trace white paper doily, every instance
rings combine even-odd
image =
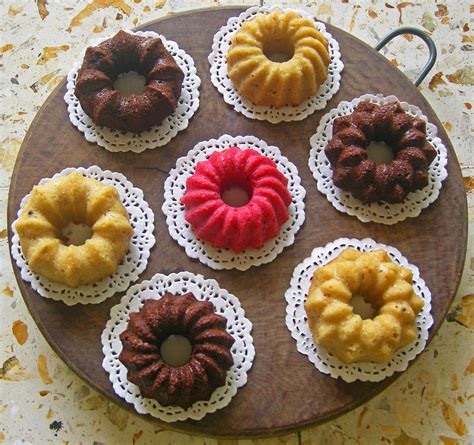
[[[83,110],[74,92],[76,78],[82,62],[76,63],[67,76],[67,91],[64,98],[68,106],[68,110],[71,123],[81,131],[89,142],[94,142],[112,152],[132,151],[138,153],[154,148],[166,145],[178,132],[187,128],[190,119],[198,109],[199,103],[199,88],[201,81],[197,74],[193,58],[178,47],[177,43],[167,39],[163,36],[152,31],[140,32],[125,31],[130,34],[161,39],[165,47],[171,54],[184,73],[181,95],[174,113],[167,117],[158,125],[147,131],[138,134],[129,132],[125,133],[105,127],[96,126]],[[111,37],[107,37],[94,42],[89,46],[95,46]]]
[[[252,324],[246,317],[238,298],[221,288],[214,279],[206,279],[201,275],[196,275],[189,272],[182,272],[167,276],[162,274],[156,274],[151,280],[132,286],[123,297],[120,303],[111,309],[111,318],[107,323],[101,337],[104,356],[103,367],[108,373],[115,392],[129,403],[133,404],[138,413],[151,415],[167,422],[181,421],[189,418],[199,420],[204,416],[228,405],[238,389],[247,383],[247,374],[251,367],[255,356],[255,350],[251,334]],[[175,406],[162,407],[156,400],[142,397],[137,386],[127,380],[127,368],[117,359],[123,349],[119,336],[126,328],[128,324],[130,313],[139,311],[147,299],[159,299],[167,292],[177,295],[192,292],[198,300],[212,302],[217,313],[227,318],[227,331],[234,337],[235,342],[231,349],[234,364],[228,372],[225,385],[216,389],[212,395],[209,401],[198,401],[187,409]]]
[[[142,190],[136,187],[120,173],[103,170],[96,166],[85,168],[67,168],[51,178],[43,178],[38,185],[42,185],[56,178],[65,176],[72,172],[77,171],[85,176],[115,187],[128,213],[133,230],[133,235],[130,241],[129,249],[117,272],[97,282],[75,288],[70,288],[64,285],[52,282],[46,278],[31,271],[21,249],[18,233],[15,229],[16,219],[12,226],[13,235],[11,248],[12,254],[20,270],[22,279],[31,283],[31,286],[40,296],[63,302],[67,305],[84,304],[99,304],[116,293],[124,290],[137,279],[147,266],[150,250],[155,243],[154,230],[154,215],[148,204],[144,199]],[[31,194],[27,194],[22,200],[18,212],[18,216],[28,200]]]
[[[310,139],[311,150],[309,160],[309,166],[317,183],[318,190],[323,193],[335,208],[340,211],[356,217],[363,222],[374,222],[389,225],[395,224],[409,217],[417,217],[423,209],[427,207],[438,198],[442,186],[442,182],[447,176],[447,149],[437,135],[437,127],[429,122],[418,107],[401,101],[395,96],[385,97],[381,95],[365,94],[349,102],[343,101],[335,108],[321,118],[317,131]],[[428,168],[429,182],[427,186],[420,190],[410,193],[403,203],[378,203],[364,204],[356,198],[349,192],[344,191],[334,186],[332,178],[332,168],[324,151],[325,147],[332,138],[332,124],[337,117],[350,115],[361,101],[368,101],[378,104],[385,104],[398,101],[406,113],[422,119],[427,122],[427,141],[431,143],[437,152],[436,157]]]
[[[269,145],[253,136],[235,136],[224,135],[217,139],[200,142],[184,157],[179,158],[175,168],[171,170],[164,187],[164,203],[162,207],[170,234],[186,251],[187,255],[192,258],[196,258],[203,263],[214,269],[231,269],[246,270],[252,266],[257,266],[273,261],[283,248],[293,244],[295,236],[305,219],[304,204],[304,199],[306,192],[302,185],[296,166],[280,153],[277,147]],[[266,242],[260,250],[250,248],[238,253],[228,249],[216,249],[209,244],[197,238],[191,226],[185,219],[185,207],[180,201],[186,190],[186,179],[194,174],[197,163],[208,159],[214,152],[223,150],[233,146],[243,149],[251,148],[266,156],[274,161],[278,169],[288,180],[288,188],[292,200],[288,209],[289,213],[289,220],[281,227],[279,236]]]
[[[287,8],[276,5],[271,6],[251,7],[236,17],[229,18],[228,22],[215,34],[212,47],[212,51],[208,57],[210,65],[211,80],[214,85],[223,96],[225,102],[233,106],[235,110],[252,119],[265,120],[273,123],[303,120],[317,110],[324,109],[327,103],[339,89],[341,74],[344,67],[339,49],[339,43],[327,32],[324,24],[315,20],[313,16],[304,11],[293,8]],[[269,13],[278,8],[281,12],[294,11],[303,17],[312,20],[328,42],[329,46],[330,63],[328,67],[328,77],[316,94],[297,106],[288,106],[280,108],[275,108],[270,106],[254,105],[248,100],[240,96],[237,92],[228,76],[226,55],[230,46],[231,40],[236,31],[240,29],[244,21],[248,21],[259,13]]]
[[[322,247],[315,248],[312,252],[311,256],[298,265],[294,270],[289,289],[285,293],[287,304],[286,324],[297,344],[297,350],[308,357],[318,370],[335,378],[339,377],[348,382],[352,382],[356,380],[378,382],[390,376],[395,372],[405,370],[412,359],[424,349],[428,336],[428,331],[434,322],[430,312],[431,308],[431,293],[424,281],[420,276],[418,268],[410,263],[396,248],[377,243],[373,240],[368,238],[360,240],[356,239],[340,238]],[[413,284],[415,292],[424,302],[424,306],[418,315],[416,321],[418,333],[416,340],[397,351],[387,363],[374,363],[366,362],[347,364],[314,343],[312,334],[308,325],[304,305],[314,272],[318,269],[337,257],[345,248],[353,248],[363,252],[367,252],[377,249],[384,249],[395,263],[411,270],[413,274]]]

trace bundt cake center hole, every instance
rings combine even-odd
[[[162,358],[165,362],[171,366],[176,367],[182,366],[188,362],[191,356],[192,352],[192,346],[189,340],[185,336],[181,335],[170,335],[163,341],[161,345],[160,352]]]
[[[271,40],[264,42],[263,48],[263,52],[266,57],[272,62],[281,63],[289,61],[293,57],[294,53],[294,46],[290,42],[286,42],[281,40]]]
[[[377,312],[373,306],[365,300],[363,296],[359,295],[355,295],[351,301],[352,309],[354,314],[358,314],[362,319],[371,319],[375,316]]]
[[[394,159],[394,155],[393,150],[389,145],[382,141],[371,141],[367,148],[368,158],[373,161],[378,165],[384,164],[388,164]]]
[[[92,237],[92,229],[89,225],[85,224],[80,224],[70,223],[61,230],[61,238],[66,245],[73,245],[78,246],[83,245],[86,241]]]
[[[119,74],[117,78],[113,84],[115,90],[119,92],[120,95],[124,96],[137,95],[143,93],[146,83],[146,78],[138,73],[134,71],[131,71]]]
[[[248,204],[250,200],[251,196],[246,186],[242,184],[226,184],[221,190],[221,197],[224,202],[228,205],[232,207],[242,207]]]

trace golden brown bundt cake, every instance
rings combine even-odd
[[[216,313],[211,302],[197,300],[191,292],[177,297],[167,292],[160,300],[146,300],[139,312],[131,313],[127,328],[120,336],[123,348],[118,358],[128,370],[127,379],[138,386],[143,397],[156,399],[162,406],[175,405],[186,409],[197,401],[209,399],[216,388],[225,385],[227,372],[233,364],[233,358],[230,349],[235,340],[226,330],[226,318]],[[163,343],[170,335],[181,335],[188,339],[192,347],[191,356],[184,365],[172,366],[163,360],[161,349]]]
[[[227,56],[228,75],[239,94],[257,105],[267,105],[277,107],[288,105],[297,105],[316,93],[327,77],[330,58],[328,50],[328,43],[312,21],[293,11],[283,12],[276,10],[268,14],[258,14],[251,20],[244,22],[240,30],[233,36]],[[290,59],[281,63],[270,60],[268,56],[275,53],[284,53]]]
[[[126,211],[115,188],[90,178],[86,178],[76,171],[68,175],[54,179],[40,186],[35,186],[15,225],[19,238],[22,251],[32,271],[42,275],[52,281],[65,284],[70,287],[74,287],[95,282],[117,271],[118,266],[126,254],[133,231]],[[81,245],[67,245],[63,242],[61,230],[71,223],[91,226],[92,236]]]
[[[160,39],[128,34],[120,30],[116,35],[94,47],[88,47],[75,84],[75,93],[84,111],[96,125],[104,126],[122,131],[140,133],[158,124],[166,117],[173,113],[180,97],[184,74]],[[134,71],[147,78],[143,93],[124,96],[114,89],[114,82],[119,74]]]
[[[379,250],[363,253],[348,247],[335,259],[315,271],[305,304],[308,321],[315,343],[320,345],[346,363],[359,362],[386,362],[400,348],[415,340],[417,336],[416,317],[423,307],[423,300],[415,294],[412,284],[412,271],[394,263],[385,251]],[[362,319],[360,315],[354,313],[350,302],[354,296],[360,296],[375,309],[376,315],[371,319]]]
[[[366,102],[360,102],[352,114],[336,118],[333,124],[333,136],[325,148],[326,155],[333,168],[333,181],[335,186],[350,192],[357,198],[365,203],[384,201],[395,203],[403,202],[408,193],[421,189],[428,185],[429,178],[427,169],[436,156],[436,151],[426,138],[426,121],[411,116],[404,111],[398,102],[382,105]],[[367,147],[372,140],[385,142],[393,149],[394,159],[390,163],[376,165],[373,160],[368,159]]]

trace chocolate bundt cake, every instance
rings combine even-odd
[[[429,184],[428,167],[437,155],[436,151],[426,138],[426,122],[405,112],[398,102],[382,105],[366,102],[360,102],[352,114],[336,118],[333,124],[333,137],[325,148],[325,153],[333,169],[333,183],[343,190],[351,192],[355,197],[365,203],[384,201],[395,203],[403,202],[409,193],[423,188]],[[368,158],[367,148],[371,141],[383,141],[393,149],[394,158],[390,163],[376,165],[374,161]]]
[[[317,28],[313,21],[303,17],[295,11],[285,11],[276,10],[268,14],[262,13],[243,23],[242,27],[234,34],[227,56],[228,75],[239,94],[248,99],[254,104],[272,106],[279,108],[286,105],[298,105],[316,93],[327,78],[330,59],[327,41]],[[288,56],[288,60],[281,62],[273,61],[267,57],[273,53],[282,53]]]
[[[237,147],[233,147],[213,153],[207,161],[198,162],[195,173],[186,180],[186,191],[181,200],[185,207],[185,218],[192,226],[197,236],[206,241],[216,248],[229,248],[239,252],[247,248],[261,248],[266,241],[279,235],[282,226],[289,218],[288,208],[291,202],[291,196],[287,188],[288,180],[277,168],[272,160],[252,149],[243,150]],[[245,205],[235,207],[226,203],[223,199],[224,193],[233,186],[246,191],[249,199]]]
[[[233,338],[226,330],[227,319],[216,313],[211,302],[197,300],[191,292],[177,297],[168,293],[158,300],[146,300],[139,312],[131,313],[127,328],[120,336],[123,348],[118,358],[128,370],[128,380],[138,386],[143,397],[155,399],[163,406],[175,405],[186,409],[197,401],[208,400],[215,389],[225,384],[227,372],[233,364],[233,358],[230,349],[234,342]],[[170,335],[180,335],[187,338],[191,344],[192,350],[189,360],[182,366],[172,366],[164,361],[161,354],[161,346]]]
[[[116,35],[94,47],[88,47],[75,84],[75,93],[84,111],[96,125],[104,126],[122,131],[140,133],[158,124],[175,110],[180,96],[184,74],[160,39],[128,34],[120,30]],[[120,74],[135,71],[146,78],[146,84],[141,94],[121,95],[114,87],[114,82]]]

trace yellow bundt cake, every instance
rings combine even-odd
[[[289,105],[297,105],[316,93],[327,77],[330,58],[328,51],[328,43],[311,20],[302,17],[294,11],[283,12],[276,10],[268,14],[258,14],[252,20],[244,22],[240,30],[233,36],[227,56],[228,75],[239,94],[257,105],[267,105],[278,107]],[[283,53],[288,60],[281,62],[272,61],[268,57],[276,53]]]
[[[415,340],[417,334],[416,317],[424,305],[423,300],[415,294],[412,284],[412,271],[394,263],[385,251],[379,250],[364,253],[349,248],[344,251],[333,261],[315,271],[305,305],[309,326],[315,342],[323,347],[346,363],[359,362],[386,362],[401,347]],[[362,319],[360,315],[354,313],[350,301],[356,295],[361,297],[375,309],[376,315],[371,319]]]
[[[95,282],[117,271],[118,266],[126,254],[133,231],[126,211],[115,188],[104,184],[96,180],[84,177],[77,171],[66,176],[55,179],[43,185],[35,186],[15,225],[19,237],[22,250],[32,271],[42,275],[52,281],[65,284],[70,287],[74,287]],[[76,224],[85,224],[91,227],[92,236],[81,245],[67,245],[63,242],[62,229],[71,223]]]

